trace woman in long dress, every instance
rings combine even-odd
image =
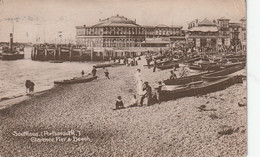
[[[136,82],[137,88],[137,95],[139,96],[143,94],[143,79],[141,74],[141,70],[139,69],[137,69],[137,71],[135,75]]]

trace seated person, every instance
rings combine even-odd
[[[138,105],[138,101],[136,95],[132,95],[134,96],[132,100],[130,101],[130,105],[128,106],[133,107]]]
[[[124,108],[124,105],[122,101],[121,96],[118,96],[118,98],[116,102],[116,109],[119,109]]]
[[[172,71],[170,71],[171,73],[170,80],[176,79],[177,78],[176,74]]]

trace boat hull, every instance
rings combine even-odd
[[[202,80],[202,76],[207,77],[208,77],[225,76],[243,69],[244,68],[244,64],[241,64],[234,66],[220,70],[212,72],[203,72],[197,75],[193,75],[185,77],[179,78],[172,80],[164,80],[164,83],[167,85],[179,85],[186,84],[191,82],[200,81]]]
[[[242,83],[242,76],[233,76],[235,77],[230,77],[222,79],[212,82],[205,82],[205,83],[192,87],[194,86],[188,86],[183,88],[170,91],[166,90],[162,90],[161,97],[163,101],[165,101],[179,98],[184,97],[194,96],[207,94],[208,93],[214,92],[225,89],[226,88],[237,83]]]
[[[2,58],[1,56],[2,60],[10,61],[8,60],[15,60],[24,59],[24,54],[2,54]]]
[[[96,77],[98,76],[93,76],[95,77],[89,77],[83,78],[85,77],[80,77],[73,79],[69,80],[55,81],[54,80],[54,84],[61,85],[67,85],[72,84],[83,83],[90,82],[98,78]]]

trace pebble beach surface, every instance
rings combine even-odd
[[[119,110],[114,110],[117,96],[121,96],[126,107],[137,90],[134,79],[134,74],[138,67],[131,67],[119,66],[121,67],[108,68],[111,80],[106,79],[102,70],[98,69],[98,79],[93,82],[55,87],[49,91],[31,98],[7,108],[0,110],[0,156],[44,156],[48,157],[53,156],[102,156],[106,157],[111,156],[163,156],[206,157],[231,156],[235,157],[246,156],[247,134],[247,106],[238,106],[238,103],[246,99],[246,86],[242,84],[236,84],[224,90],[197,97],[187,97],[148,106],[138,107],[131,107]],[[151,85],[153,89],[157,82],[169,77],[169,70],[159,71],[153,73],[151,69],[144,68],[140,65],[144,77]],[[31,134],[45,132],[65,132],[72,131],[79,133],[73,137],[70,135],[64,135],[45,134],[41,136]],[[58,139],[62,137],[66,138],[64,140]],[[54,142],[49,140],[54,138]],[[67,140],[71,137],[72,141]]]

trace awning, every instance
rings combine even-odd
[[[200,26],[198,27],[194,27],[188,30],[190,32],[200,31],[203,32],[217,32],[218,30],[216,26]]]

